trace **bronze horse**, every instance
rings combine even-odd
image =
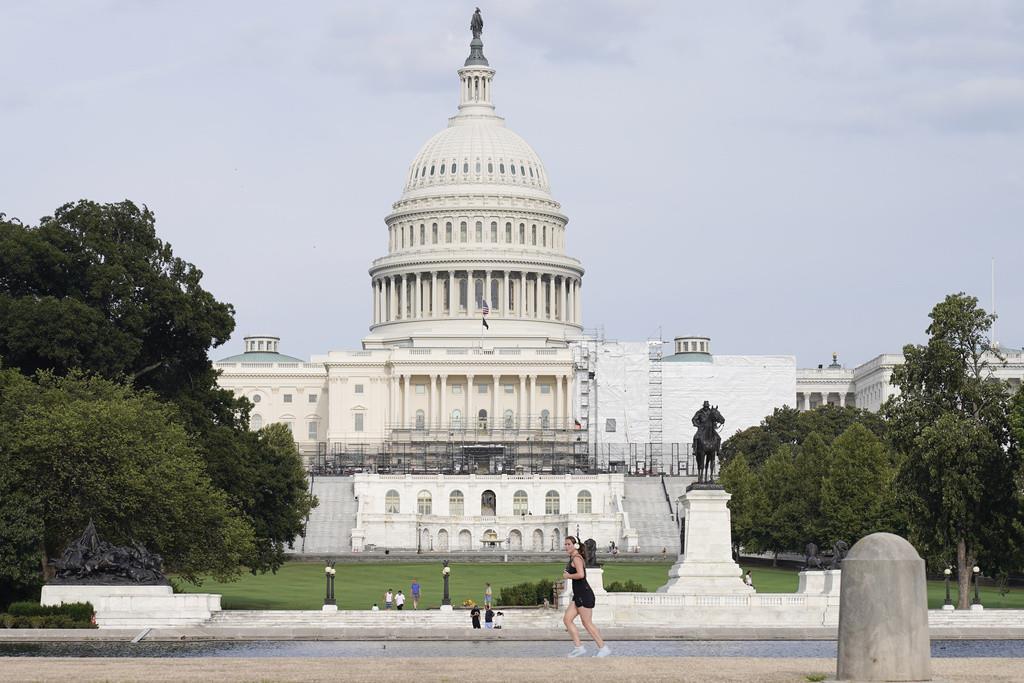
[[[715,463],[720,453],[721,439],[715,427],[724,423],[724,419],[716,406],[708,406],[697,414],[705,413],[703,419],[700,423],[693,439],[693,449],[697,463],[699,483],[710,483],[714,481]]]

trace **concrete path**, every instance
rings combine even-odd
[[[707,658],[612,657],[603,660],[535,658],[498,659],[462,658],[372,659],[272,658],[120,659],[86,658],[0,658],[0,670],[3,680],[68,682],[119,681],[215,681],[222,683],[241,681],[288,681],[301,682],[334,680],[379,682],[401,678],[419,681],[616,681],[699,681],[703,683],[735,682],[802,682],[835,675],[835,661],[827,659]],[[944,681],[985,682],[1021,681],[1024,659],[931,659],[933,676]]]

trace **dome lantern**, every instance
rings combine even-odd
[[[491,86],[495,70],[489,67],[489,63],[483,53],[483,44],[480,37],[484,25],[478,7],[472,18],[470,26],[473,36],[470,46],[470,53],[463,66],[458,71],[460,82],[459,116],[468,115],[494,116],[494,108],[491,97]]]

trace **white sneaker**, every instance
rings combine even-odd
[[[611,655],[610,647],[606,644],[598,650],[595,656],[598,657],[606,657]]]
[[[578,647],[574,647],[572,651],[568,655],[569,658],[584,656],[587,652],[586,647],[582,645]]]

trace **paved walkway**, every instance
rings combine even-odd
[[[96,681],[217,681],[221,683],[244,681],[278,681],[307,683],[312,680],[381,681],[402,677],[422,681],[472,680],[477,681],[630,681],[771,682],[806,682],[809,676],[835,676],[835,661],[824,659],[708,658],[648,658],[612,657],[605,659],[577,659],[525,658],[509,659],[451,658],[389,659],[200,658],[194,659],[0,658],[0,678],[13,681],[91,682]],[[937,680],[969,682],[1020,682],[1024,659],[932,659],[932,674]]]

